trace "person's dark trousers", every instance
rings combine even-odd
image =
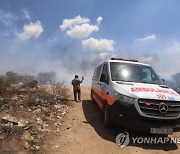
[[[74,90],[74,100],[77,101],[77,94],[78,96],[78,100],[81,101],[81,90],[79,88],[78,90]]]

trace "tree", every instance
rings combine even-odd
[[[38,76],[37,74],[36,79],[39,83],[44,84],[55,84],[56,82],[56,73],[53,71],[49,72],[42,72],[38,73]]]

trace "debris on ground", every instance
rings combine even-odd
[[[25,84],[21,83],[14,84],[10,84],[7,82],[2,82],[1,80],[0,85],[0,145],[0,153],[28,153],[37,152],[43,151],[43,139],[47,133],[51,132],[55,133],[59,133],[61,126],[63,122],[63,116],[67,114],[68,110],[68,104],[67,106],[68,98],[66,86],[62,84],[52,85],[38,85],[37,81],[33,81]]]

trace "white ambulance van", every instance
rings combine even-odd
[[[116,58],[112,58],[104,62],[97,66],[94,70],[91,89],[91,96],[92,102],[97,103],[99,107],[103,110],[104,116],[104,123],[105,127],[111,127],[114,123],[122,127],[140,130],[144,130],[154,134],[171,134],[175,131],[180,131],[180,95],[176,92],[164,84],[164,82],[156,73],[151,66],[147,64],[141,63],[135,60],[131,60]]]

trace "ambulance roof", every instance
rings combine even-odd
[[[97,67],[105,63],[115,62],[120,63],[124,63],[135,64],[139,65],[150,66],[149,64],[139,62],[138,60],[130,59],[116,58],[112,58],[109,60],[105,60],[107,61],[102,62],[95,67]]]
[[[104,62],[114,62],[127,63],[136,64],[149,66],[151,65],[143,63],[137,61],[133,61],[123,60],[107,60]]]

